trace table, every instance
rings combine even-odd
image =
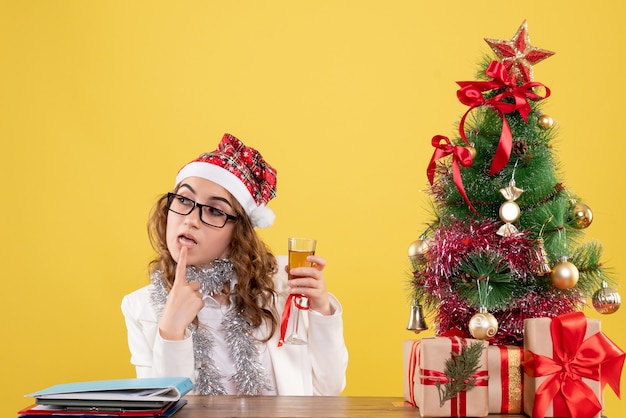
[[[253,397],[231,396],[185,396],[188,403],[172,418],[234,417],[241,418],[256,417],[287,417],[296,418],[301,417],[314,418],[318,417],[331,418],[354,417],[370,418],[401,417],[419,417],[417,409],[411,406],[400,397],[354,397],[342,396],[332,397],[310,396],[269,396]],[[489,418],[519,418],[523,415],[489,415]]]

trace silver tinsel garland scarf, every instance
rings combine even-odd
[[[226,333],[225,339],[230,350],[230,355],[234,362],[236,371],[232,378],[236,385],[238,394],[252,396],[261,395],[263,390],[271,390],[271,386],[265,375],[265,371],[259,360],[259,353],[253,333],[253,326],[231,305],[230,309],[225,314],[221,323]],[[198,394],[207,395],[223,395],[227,393],[221,382],[222,376],[212,357],[214,342],[212,333],[201,324],[197,327],[192,324],[188,327],[192,334],[194,350],[194,360],[196,371],[195,389]],[[191,266],[187,267],[186,274],[188,282],[196,281],[200,283],[200,290],[203,295],[213,295],[221,292],[226,284],[236,279],[233,264],[228,260],[215,260],[209,267],[199,268]],[[158,270],[152,274],[151,279],[153,286],[151,297],[152,303],[160,317],[162,313],[168,294],[162,278],[162,271]]]

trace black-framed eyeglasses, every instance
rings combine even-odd
[[[199,209],[200,219],[204,224],[219,228],[223,228],[229,220],[236,220],[237,217],[226,213],[223,211],[212,206],[200,204],[189,198],[173,193],[167,193],[167,209],[175,213],[182,215],[190,215],[196,207]]]

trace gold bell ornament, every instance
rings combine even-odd
[[[619,308],[621,304],[621,298],[619,293],[615,289],[608,287],[607,283],[604,280],[602,283],[602,287],[593,294],[592,299],[592,303],[595,310],[601,314],[611,314],[616,312]]]
[[[406,328],[407,330],[414,331],[416,334],[420,332],[429,329],[425,321],[421,304],[412,304],[411,308],[409,321]]]
[[[539,237],[537,241],[538,270],[535,274],[541,277],[549,275],[552,271],[544,245],[544,241],[542,237]]]

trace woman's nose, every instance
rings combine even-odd
[[[200,218],[200,214],[201,208],[197,207],[193,207],[195,208],[189,214],[185,216],[185,221],[184,219],[185,224],[195,225],[196,226],[200,224],[202,222]]]

